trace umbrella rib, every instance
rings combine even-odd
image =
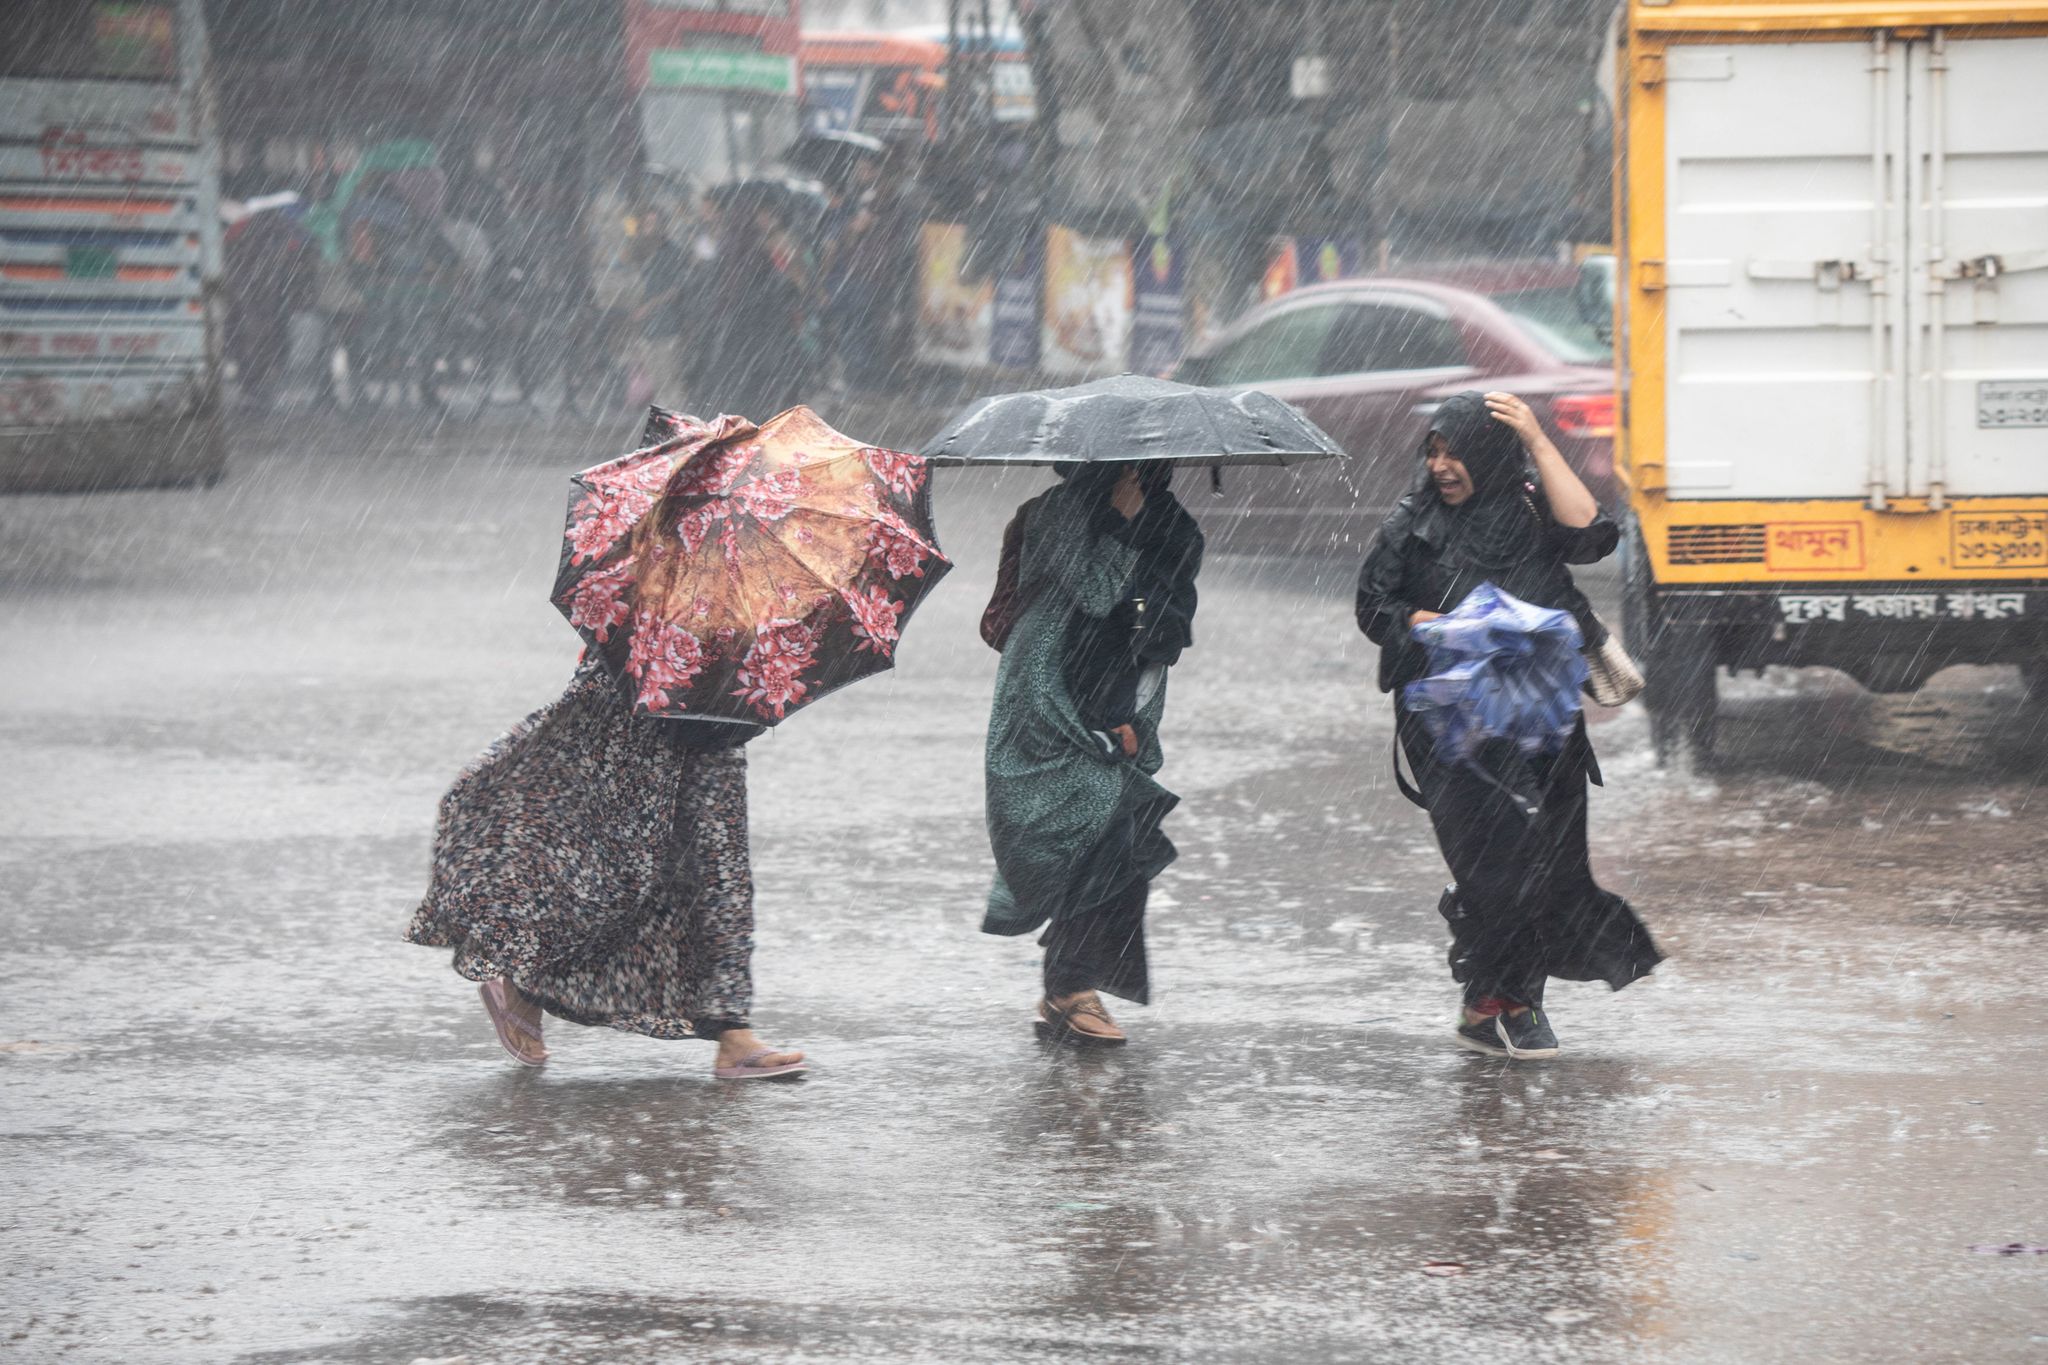
[[[779,535],[766,537],[767,541],[810,574],[816,583],[843,597],[850,583],[842,585],[839,581],[840,576],[823,569],[787,539]],[[797,508],[791,515],[812,510],[807,508]]]
[[[1224,440],[1206,403],[1198,402],[1196,405],[1209,429],[1212,437],[1212,445],[1220,457],[1229,454],[1224,448]],[[1220,460],[1215,463],[1221,464],[1225,461]]]
[[[888,525],[880,516],[860,515],[834,511],[820,507],[804,506],[793,510],[810,515],[872,526]],[[935,535],[931,540],[927,540],[914,524],[907,518],[899,516],[897,520],[904,528],[908,529],[921,545],[935,553],[939,553]]]

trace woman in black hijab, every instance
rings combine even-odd
[[[1484,774],[1438,757],[1426,728],[1403,704],[1400,688],[1427,673],[1426,651],[1411,636],[1413,626],[1449,612],[1483,581],[1535,605],[1573,612],[1590,648],[1607,636],[1566,566],[1596,562],[1615,550],[1619,533],[1551,443],[1527,404],[1511,394],[1466,391],[1441,404],[1424,442],[1422,478],[1382,524],[1361,572],[1355,610],[1360,627],[1381,649],[1379,687],[1394,694],[1398,742],[1415,771],[1441,849],[1455,879],[1438,904],[1453,933],[1449,965],[1465,996],[1455,1035],[1460,1045],[1489,1054],[1538,1059],[1557,1055],[1558,1042],[1541,1008],[1545,979],[1603,980],[1616,990],[1653,969],[1662,956],[1626,901],[1594,883],[1586,848],[1587,785],[1601,780],[1582,719],[1558,754],[1522,755],[1510,741],[1488,741],[1477,755]]]

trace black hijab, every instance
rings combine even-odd
[[[1492,415],[1479,391],[1467,390],[1449,397],[1436,409],[1419,453],[1423,463],[1418,490],[1429,510],[1427,539],[1441,538],[1441,550],[1484,574],[1499,574],[1520,563],[1540,549],[1542,526],[1530,490],[1534,480],[1518,435]],[[1442,502],[1426,467],[1431,437],[1441,436],[1470,476],[1474,491],[1464,503],[1454,507]]]
[[[1100,511],[1099,527],[1139,552],[1139,559],[1127,588],[1127,605],[1114,614],[1110,630],[1133,642],[1139,659],[1171,665],[1192,642],[1192,621],[1198,604],[1195,583],[1203,542],[1198,526],[1171,491],[1172,465],[1162,461],[1099,461],[1055,466],[1056,473],[1082,492],[1083,503]],[[1127,521],[1111,506],[1111,498],[1126,469],[1135,466],[1146,502],[1137,516]],[[1141,626],[1133,640],[1130,602],[1141,599],[1146,603]]]

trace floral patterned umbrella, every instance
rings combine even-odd
[[[574,476],[564,548],[551,599],[619,678],[636,711],[652,715],[769,725],[839,687],[891,667],[900,632],[923,595],[952,567],[935,543],[925,462],[919,456],[867,446],[833,430],[808,408],[796,407],[759,426],[729,414],[708,422],[654,408],[640,449]]]

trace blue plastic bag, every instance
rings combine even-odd
[[[1525,755],[1558,752],[1574,731],[1583,707],[1579,695],[1588,675],[1581,632],[1570,612],[1532,606],[1486,582],[1479,585],[1448,615],[1412,627],[1411,636],[1428,650],[1430,674],[1403,687],[1404,702],[1423,722],[1444,759],[1485,771],[1478,759],[1479,747],[1491,740],[1510,741]]]

